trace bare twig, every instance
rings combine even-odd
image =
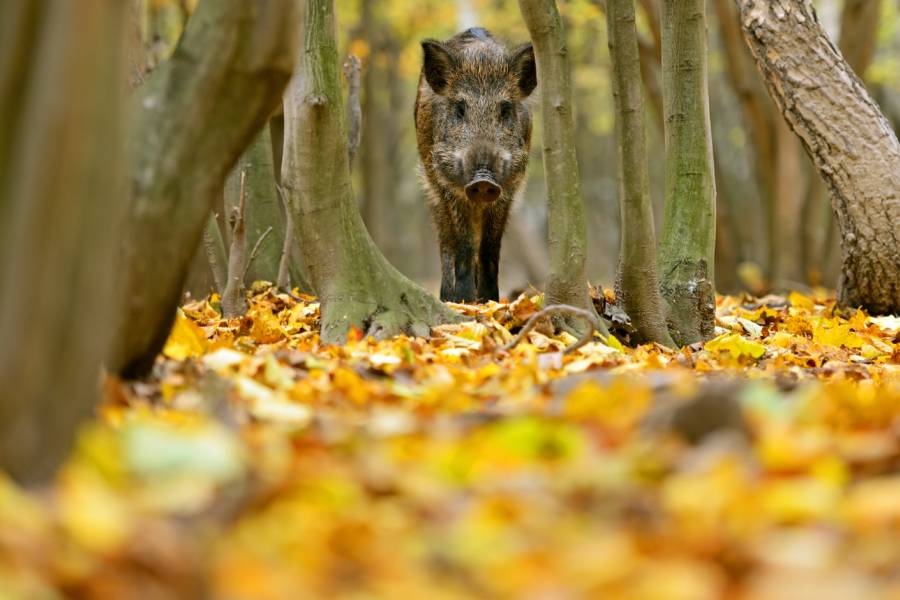
[[[257,258],[261,245],[268,235],[273,231],[273,227],[269,226],[260,236],[257,241],[252,250],[244,268],[242,276],[244,280],[254,260]]]
[[[360,82],[361,62],[359,58],[350,53],[343,65],[344,74],[348,82],[347,113],[349,166],[352,172],[355,157],[361,141],[361,126],[362,114],[360,102]]]
[[[242,171],[241,175],[239,204],[235,212],[231,247],[230,247],[227,284],[222,297],[223,314],[227,317],[237,316],[243,312],[244,304],[241,294],[246,261],[246,242],[245,209],[246,196],[245,191],[246,171]]]
[[[542,319],[554,316],[567,316],[582,319],[587,323],[588,327],[579,339],[564,350],[562,354],[569,354],[590,342],[595,331],[603,331],[602,324],[593,312],[567,305],[554,305],[545,308],[532,316],[513,340],[499,349],[503,351],[510,351],[522,341],[536,326]]]

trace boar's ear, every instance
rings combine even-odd
[[[455,67],[456,61],[452,54],[444,45],[437,41],[428,39],[421,42],[424,54],[423,68],[423,72],[427,82],[434,92],[438,94],[444,93],[449,79],[451,70]]]
[[[535,60],[532,44],[528,43],[515,49],[510,58],[510,70],[512,74],[517,79],[517,83],[523,99],[527,97],[533,92],[537,84],[537,78]]]

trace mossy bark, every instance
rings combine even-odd
[[[124,203],[122,132],[128,4],[116,0],[35,0],[0,3],[0,208],[0,468],[22,483],[39,485],[50,482],[58,465],[68,455],[78,424],[90,415],[100,396],[101,362],[107,350],[113,318],[113,258],[116,254]]]
[[[541,105],[543,121],[543,157],[548,199],[548,243],[550,259],[550,274],[547,287],[547,304],[564,304],[595,312],[587,287],[586,264],[587,247],[584,203],[576,152],[570,63],[564,28],[554,0],[519,0],[520,9],[533,43],[541,95]],[[573,324],[577,328],[583,327],[582,323]],[[602,335],[607,336],[608,332],[603,328]]]
[[[131,177],[132,195],[120,268],[123,279],[121,293],[121,319],[109,364],[113,371],[130,377],[148,373],[168,334],[191,261],[227,173],[275,109],[292,71],[296,39],[295,1],[291,0],[262,0],[256,3],[239,0],[202,0],[172,58],[155,70],[134,99],[133,163]]]
[[[662,294],[669,307],[668,319],[670,332],[675,342],[684,345],[708,339],[713,336],[715,309],[714,274],[716,194],[708,92],[706,13],[704,0],[664,0],[662,50],[666,156],[665,217],[658,257],[659,274]]]
[[[350,327],[355,327],[366,334],[381,337],[402,333],[427,336],[431,326],[454,318],[453,313],[430,294],[409,280],[390,265],[374,244],[363,223],[351,188],[343,105],[341,93],[333,0],[309,0],[301,5],[302,36],[295,75],[285,96],[285,140],[281,180],[300,240],[313,285],[321,302],[321,339],[327,343],[339,343],[345,340]]]
[[[670,347],[674,345],[667,328],[656,268],[656,247],[653,214],[649,191],[649,177],[646,147],[645,114],[635,13],[634,0],[607,0],[608,37],[612,66],[612,80],[616,119],[616,136],[618,143],[619,200],[621,209],[621,244],[616,288],[617,299],[631,318],[641,342],[656,342]]]
[[[838,297],[841,304],[852,307],[862,307],[874,314],[900,313],[900,144],[891,126],[867,91],[864,85],[823,30],[809,0],[738,0],[744,37],[771,94],[790,128],[797,134],[831,193],[832,204],[841,234],[843,257]]]

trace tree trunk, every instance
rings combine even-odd
[[[664,0],[663,33],[663,82],[665,121],[666,170],[665,220],[658,259],[663,297],[669,305],[669,327],[676,344],[691,344],[711,337],[714,329],[715,303],[714,283],[715,215],[716,195],[709,109],[705,2],[701,0]]]
[[[274,172],[279,201],[284,215],[284,237],[277,275],[277,287],[282,290],[289,291],[293,288],[298,288],[300,292],[311,294],[315,293],[310,280],[300,245],[296,227],[293,222],[293,215],[281,186],[281,174],[283,162],[284,140],[284,118],[283,109],[270,119],[269,126],[272,149]]]
[[[889,123],[872,100],[861,81],[854,73],[822,29],[809,0],[777,0],[771,3],[758,0],[738,0],[745,38],[770,91],[792,130],[798,135],[830,190],[841,234],[843,255],[839,300],[843,305],[863,307],[874,314],[900,313],[900,175],[900,144]]]
[[[778,116],[743,42],[738,13],[733,0],[715,0],[714,4],[717,16],[722,49],[727,62],[725,74],[738,101],[751,152],[754,176],[758,187],[764,220],[762,231],[753,231],[756,241],[762,248],[766,276],[770,281],[776,278],[782,237],[794,235],[778,222],[778,181],[776,176],[781,158],[777,135]]]
[[[78,423],[89,415],[99,398],[100,366],[109,342],[113,317],[113,264],[122,214],[124,189],[121,145],[128,4],[115,0],[36,0],[0,4],[0,203],[0,410],[0,467],[22,483],[47,484],[70,449]]]
[[[641,69],[636,28],[634,0],[607,0],[607,26],[612,69],[612,80],[616,117],[616,135],[618,146],[619,199],[621,210],[621,243],[617,281],[617,299],[631,318],[642,342],[655,342],[671,347],[675,346],[668,332],[656,269],[656,247],[652,208],[649,192],[649,178],[646,149],[645,113],[640,73]]]
[[[245,216],[247,252],[246,260],[251,260],[250,251],[262,240],[253,261],[244,265],[247,274],[243,278],[244,284],[249,285],[258,280],[276,282],[285,234],[284,211],[279,198],[276,184],[270,127],[263,127],[246,150],[225,182],[225,205],[226,217],[230,217],[232,210],[237,208],[239,203],[241,173],[246,173],[245,190]]]
[[[296,25],[294,0],[266,0],[252,3],[239,0],[202,0],[172,58],[157,69],[141,89],[134,107],[135,130],[133,135],[132,196],[123,254],[122,317],[110,363],[112,370],[130,377],[147,373],[167,336],[192,257],[227,173],[278,104],[292,70]]]
[[[882,5],[882,0],[845,0],[841,16],[841,25],[839,47],[845,59],[855,73],[868,85],[866,74],[874,57],[877,38],[880,12]],[[813,173],[807,196],[807,205],[804,211],[812,217],[804,224],[811,224],[820,230],[824,229],[824,235],[817,237],[810,232],[805,237],[806,243],[810,244],[818,259],[817,265],[826,285],[836,286],[840,276],[840,262],[837,258],[839,253],[837,241],[839,237],[834,215],[827,197],[825,185],[815,172],[815,166],[807,162],[809,172]],[[824,213],[825,219],[815,218]],[[883,104],[882,111],[889,117]],[[892,122],[893,128],[897,131],[896,125]]]
[[[844,0],[844,4],[841,17],[841,30],[839,44],[840,51],[846,61],[859,78],[865,81],[868,68],[871,64],[875,53],[880,12],[881,12],[882,0]]]
[[[550,272],[547,288],[547,304],[564,304],[592,311],[594,307],[588,293],[586,273],[586,232],[584,206],[575,147],[574,122],[570,64],[563,25],[554,0],[519,0],[520,9],[533,42],[541,93],[541,106],[543,121],[543,156],[548,199],[548,242],[550,261]],[[602,330],[601,335],[607,336],[608,332]]]
[[[454,319],[454,314],[435,298],[400,274],[381,254],[366,231],[351,189],[335,27],[334,0],[309,0],[301,5],[302,38],[296,73],[285,96],[285,136],[282,182],[308,264],[312,282],[321,302],[321,339],[327,343],[339,343],[346,339],[349,329],[354,326],[367,334],[382,337],[403,333],[428,336],[430,325]]]

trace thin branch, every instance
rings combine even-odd
[[[589,325],[578,340],[563,351],[564,355],[571,353],[590,342],[595,331],[604,331],[603,326],[596,314],[586,310],[567,305],[553,305],[545,308],[532,316],[513,340],[499,349],[503,351],[509,351],[516,347],[537,325],[544,318],[555,316],[566,316],[581,319]]]
[[[261,245],[267,236],[273,231],[273,227],[269,226],[260,236],[254,246],[243,270],[242,279],[246,278],[247,273],[252,265],[253,261],[257,258]]]

